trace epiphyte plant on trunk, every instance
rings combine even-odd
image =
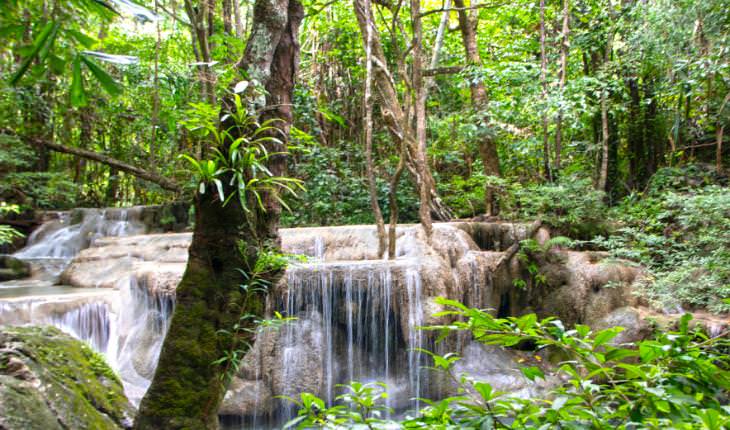
[[[281,253],[271,249],[266,249],[261,252],[253,267],[239,270],[245,282],[239,285],[243,298],[241,304],[233,303],[229,304],[240,315],[238,321],[230,330],[222,329],[217,331],[216,336],[230,339],[231,348],[218,359],[213,362],[213,366],[222,366],[224,370],[219,376],[223,387],[227,386],[233,376],[237,374],[246,353],[251,349],[252,345],[249,340],[251,336],[264,330],[276,330],[298,318],[290,316],[285,316],[275,311],[272,318],[262,319],[257,315],[248,311],[250,301],[255,300],[258,295],[267,294],[272,284],[270,279],[273,275],[283,272],[290,262],[307,260],[305,256]],[[245,244],[240,242],[240,252],[245,253]]]
[[[274,118],[259,122],[260,113],[256,111],[254,100],[260,91],[242,81],[234,90],[231,98],[234,108],[220,116],[220,108],[216,108],[206,103],[192,103],[186,120],[182,124],[191,131],[213,141],[211,158],[199,159],[187,154],[179,156],[189,162],[191,172],[198,192],[204,194],[213,187],[223,205],[227,204],[234,195],[238,196],[241,206],[247,214],[251,213],[252,204],[258,206],[260,210],[265,211],[261,195],[262,191],[270,192],[284,208],[290,209],[280,194],[282,190],[295,198],[304,188],[301,180],[294,178],[274,175],[266,166],[268,160],[272,157],[287,153],[267,151],[267,145],[284,143],[276,135],[283,135],[277,126],[280,119]],[[236,191],[226,196],[224,192],[224,180]],[[248,86],[251,90],[245,99],[236,91],[243,92]],[[226,128],[221,128],[221,123],[232,124]]]

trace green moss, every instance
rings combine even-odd
[[[15,327],[4,329],[0,334],[0,344],[4,345],[0,357],[0,363],[5,364],[3,378],[15,378],[17,385],[3,385],[2,390],[3,399],[13,399],[8,402],[2,402],[2,415],[19,423],[29,419],[26,406],[41,398],[45,408],[39,413],[53,416],[65,428],[92,429],[116,429],[128,426],[133,412],[118,378],[100,356],[83,343],[52,327]],[[11,360],[21,360],[26,370],[19,377],[8,364]],[[7,428],[46,428],[42,427],[10,426]],[[28,380],[38,381],[37,387]]]

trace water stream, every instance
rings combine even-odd
[[[309,261],[288,267],[285,281],[270,296],[269,309],[297,319],[277,330],[262,332],[244,361],[244,368],[231,386],[240,388],[229,415],[224,418],[225,428],[277,428],[297,414],[293,405],[277,396],[297,396],[302,392],[312,392],[333,405],[348,381],[385,382],[388,392],[387,405],[398,415],[421,408],[418,398],[439,395],[433,377],[425,378],[425,359],[419,348],[433,348],[432,341],[418,327],[425,324],[427,288],[447,273],[457,291],[459,287],[453,259],[439,260],[453,272],[433,272],[434,259],[415,235],[416,227],[406,227],[399,243],[397,260],[380,260],[370,255],[373,229],[357,227],[282,230],[285,251],[308,254]],[[130,401],[137,405],[149,386],[174,306],[174,294],[149,283],[148,273],[138,269],[161,271],[158,261],[186,240],[184,235],[154,235],[99,241],[100,237],[121,237],[147,233],[135,211],[86,210],[74,225],[66,213],[44,224],[29,239],[28,246],[15,255],[33,263],[33,278],[0,284],[0,324],[50,324],[70,333],[103,354],[121,378]],[[111,275],[114,282],[106,288],[75,288],[56,284],[60,274],[73,258],[86,264],[84,273],[98,273],[88,279]],[[474,305],[484,305],[483,293],[491,289],[491,280],[471,274],[464,290]],[[96,243],[98,251],[90,257],[78,253]],[[423,273],[431,273],[430,284],[424,284]],[[185,260],[176,262],[181,269]]]
[[[73,224],[69,213],[58,213],[56,218],[43,224],[29,236],[27,246],[13,256],[31,263],[32,278],[0,283],[0,324],[52,325],[85,342],[104,356],[123,381],[127,395],[134,404],[138,403],[149,385],[174,303],[174,297],[156,296],[139,286],[134,276],[119,280],[117,289],[77,288],[57,284],[62,271],[80,251],[93,245],[95,240],[104,237],[119,237],[144,233],[147,229],[135,216],[138,210],[116,209],[106,210],[85,209],[74,211],[78,219]]]

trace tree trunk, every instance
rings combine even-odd
[[[602,143],[600,172],[597,186],[597,190],[606,191],[606,187],[608,175],[609,142],[608,111],[606,90],[604,89],[601,95],[601,121]]]
[[[227,388],[227,365],[212,363],[237,349],[243,355],[245,343],[253,340],[249,331],[233,336],[220,335],[222,329],[235,334],[234,324],[241,322],[250,329],[264,313],[265,293],[244,294],[239,286],[247,282],[239,270],[245,271],[249,277],[261,253],[278,247],[279,204],[273,194],[262,194],[265,211],[256,211],[253,220],[248,219],[237,198],[233,198],[225,206],[211,193],[195,196],[196,222],[186,270],[176,292],[176,306],[152,383],[141,404],[135,425],[135,429],[218,429],[217,411]],[[279,126],[286,133],[291,122],[291,95],[298,58],[298,30],[304,11],[298,0],[256,0],[253,26],[244,57],[236,67],[262,82],[268,93],[264,118],[281,117]],[[274,175],[282,174],[287,161],[283,154],[269,160],[268,166]],[[277,281],[278,273],[264,279],[271,285]],[[223,178],[227,193],[233,192],[227,180]]]
[[[628,111],[629,115],[627,119],[629,171],[629,187],[633,189],[642,189],[649,177],[649,164],[648,155],[642,122],[638,120],[642,117],[641,96],[637,77],[631,76],[626,79],[630,99]]]
[[[724,173],[723,165],[722,160],[722,150],[724,134],[724,124],[719,124],[716,131],[716,171],[718,175],[723,175]]]
[[[454,4],[458,9],[459,26],[466,55],[467,62],[472,65],[481,66],[481,59],[477,40],[478,16],[476,9],[470,14],[465,8],[464,0],[454,0]],[[489,133],[483,133],[478,142],[480,155],[485,176],[500,176],[500,166],[496,143]],[[489,124],[488,109],[488,95],[484,82],[480,80],[470,84],[471,99],[473,107],[479,115],[483,115],[485,124]],[[495,190],[487,183],[485,187],[485,211],[488,216],[496,215],[499,210]],[[471,3],[475,7],[475,2]]]
[[[373,109],[372,96],[372,36],[373,24],[370,0],[365,0],[366,15],[367,23],[367,30],[365,43],[366,63],[366,73],[364,93],[365,122],[365,142],[366,172],[371,205],[378,235],[378,257],[382,259],[387,247],[387,238],[385,229],[384,220],[378,200],[372,152],[373,135],[372,137],[373,128],[372,113]]]
[[[430,244],[432,232],[432,226],[430,206],[430,185],[429,180],[431,176],[426,174],[427,169],[426,146],[426,102],[427,90],[422,73],[424,68],[423,40],[422,25],[420,15],[420,0],[411,0],[411,17],[413,34],[412,49],[413,62],[412,69],[412,82],[414,90],[414,108],[416,129],[415,134],[417,143],[416,154],[416,166],[421,180],[417,183],[420,196],[419,217],[425,232],[427,240]]]
[[[223,23],[224,33],[229,36],[233,36],[232,13],[233,13],[232,8],[232,0],[222,0],[222,5]]]
[[[377,28],[372,28],[372,39],[373,81],[380,99],[383,122],[397,146],[403,141],[405,141],[406,168],[414,175],[416,183],[426,183],[429,188],[429,205],[430,211],[436,219],[445,221],[451,218],[451,212],[448,207],[443,204],[435,188],[435,184],[427,165],[425,167],[425,172],[421,172],[417,162],[418,144],[407,114],[408,109],[404,109],[399,100],[396,89],[396,83],[388,67],[381,40]],[[363,0],[355,0],[353,3],[362,37],[367,37],[367,10]],[[426,178],[421,178],[422,173]]]
[[[539,37],[541,65],[540,72],[540,79],[542,91],[542,98],[544,103],[547,103],[548,99],[547,68],[545,20],[545,0],[540,0],[540,16]],[[549,129],[549,121],[547,113],[548,108],[547,104],[543,109],[542,117],[543,151],[543,165],[545,178],[549,181],[553,181],[550,165],[550,158],[549,137],[548,133]]]
[[[560,50],[559,93],[562,101],[566,80],[567,70],[567,62],[569,47],[569,27],[570,5],[570,0],[563,0],[563,18],[561,35],[562,39]],[[561,168],[561,160],[563,133],[562,123],[563,117],[563,108],[559,106],[556,123],[555,146],[555,156],[553,176],[557,176]]]
[[[724,129],[725,127],[723,113],[726,106],[730,100],[730,92],[728,92],[719,108],[717,113],[716,136],[716,170],[718,175],[724,175],[724,170],[722,160],[723,143],[724,135]]]
[[[180,185],[171,179],[160,175],[123,162],[113,158],[96,152],[67,146],[47,141],[40,143],[51,150],[72,155],[101,163],[131,174],[141,179],[157,184],[165,190],[177,192],[181,189]]]

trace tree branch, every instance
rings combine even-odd
[[[54,151],[73,155],[108,165],[130,174],[139,178],[156,184],[166,190],[176,192],[180,191],[181,187],[178,183],[171,179],[160,175],[123,162],[113,158],[96,152],[45,141],[43,145],[49,149]]]
[[[433,76],[447,74],[455,74],[459,73],[465,69],[465,66],[445,66],[441,67],[437,67],[428,69],[424,69],[422,73],[425,76]]]
[[[439,9],[435,9],[426,11],[420,14],[420,18],[433,14],[448,11],[457,11],[472,10],[486,8],[495,8],[503,6],[510,4],[509,2],[504,2],[506,3],[501,3],[481,4],[475,6],[463,7],[455,7],[447,8],[443,7]]]

